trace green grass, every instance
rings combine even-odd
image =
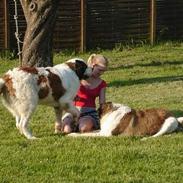
[[[116,183],[120,182],[125,183],[179,183],[183,182],[183,133],[176,133],[145,141],[141,141],[140,138],[135,137],[127,138],[122,137],[98,138],[75,138],[58,135],[54,135],[54,113],[52,108],[39,106],[32,117],[30,126],[34,135],[41,138],[35,141],[30,141],[21,136],[15,126],[15,120],[1,104],[0,107],[0,182],[5,183],[49,182],[78,183],[84,182],[89,183]],[[119,47],[113,50],[99,50],[93,52],[102,53],[110,59],[110,67],[103,77],[108,83],[107,96],[108,101],[123,103],[135,108],[140,108],[161,107],[169,109],[177,116],[183,116],[183,105],[182,101],[183,97],[183,43],[165,43],[153,47],[149,46],[135,47]],[[54,56],[54,63],[59,63],[76,56],[86,59],[90,54],[61,53]],[[2,75],[5,71],[18,65],[18,60],[0,60],[0,75]]]

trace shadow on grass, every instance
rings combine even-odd
[[[141,84],[147,84],[158,83],[172,81],[182,81],[183,79],[183,75],[179,75],[181,76],[174,76],[158,77],[150,78],[146,78],[135,80],[115,80],[111,82],[110,82],[108,86],[111,87],[129,86]]]
[[[110,70],[116,70],[125,69],[129,69],[133,68],[137,66],[144,67],[157,66],[172,65],[179,65],[183,64],[183,60],[179,60],[181,61],[163,61],[165,62],[161,61],[153,61],[149,63],[145,63],[129,64],[125,64],[125,65],[123,64],[119,66],[110,68]]]
[[[177,117],[183,117],[183,109],[181,110],[171,110],[172,114],[174,114],[176,118]]]

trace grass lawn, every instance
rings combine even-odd
[[[49,182],[60,183],[119,183],[179,183],[183,182],[183,133],[176,133],[145,141],[141,141],[139,137],[133,137],[129,138],[125,137],[95,138],[75,138],[58,135],[54,135],[54,113],[52,108],[43,106],[39,106],[32,117],[30,127],[35,135],[41,139],[33,141],[28,140],[21,136],[15,126],[15,120],[5,108],[0,104],[0,183],[51,183]],[[162,107],[170,110],[177,116],[183,116],[183,104],[181,101],[183,97],[183,43],[166,43],[152,47],[150,46],[145,46],[133,48],[127,48],[119,47],[110,51],[99,50],[94,52],[103,54],[110,59],[110,67],[103,77],[108,83],[107,96],[108,101],[116,102],[126,104],[134,108],[139,108]],[[62,53],[54,55],[54,64],[59,63],[75,56],[87,59],[90,53],[81,54],[67,53]],[[9,69],[18,66],[18,61],[12,60],[0,59],[0,76]]]

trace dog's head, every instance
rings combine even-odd
[[[73,58],[75,59],[71,59],[66,62],[67,65],[75,72],[79,79],[79,80],[84,79],[86,79],[92,75],[92,68],[87,66],[88,65],[84,62],[85,61],[79,58]]]
[[[101,118],[106,114],[112,111],[113,111],[113,103],[111,102],[107,102],[105,103],[100,105],[100,107],[98,109],[99,118]]]
[[[107,102],[101,105],[100,106],[98,110],[99,117],[101,118],[106,114],[117,110],[122,107],[128,108],[128,107],[123,105],[123,104],[109,102]]]

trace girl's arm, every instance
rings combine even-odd
[[[106,102],[106,88],[102,88],[99,95],[99,103],[100,105]]]

